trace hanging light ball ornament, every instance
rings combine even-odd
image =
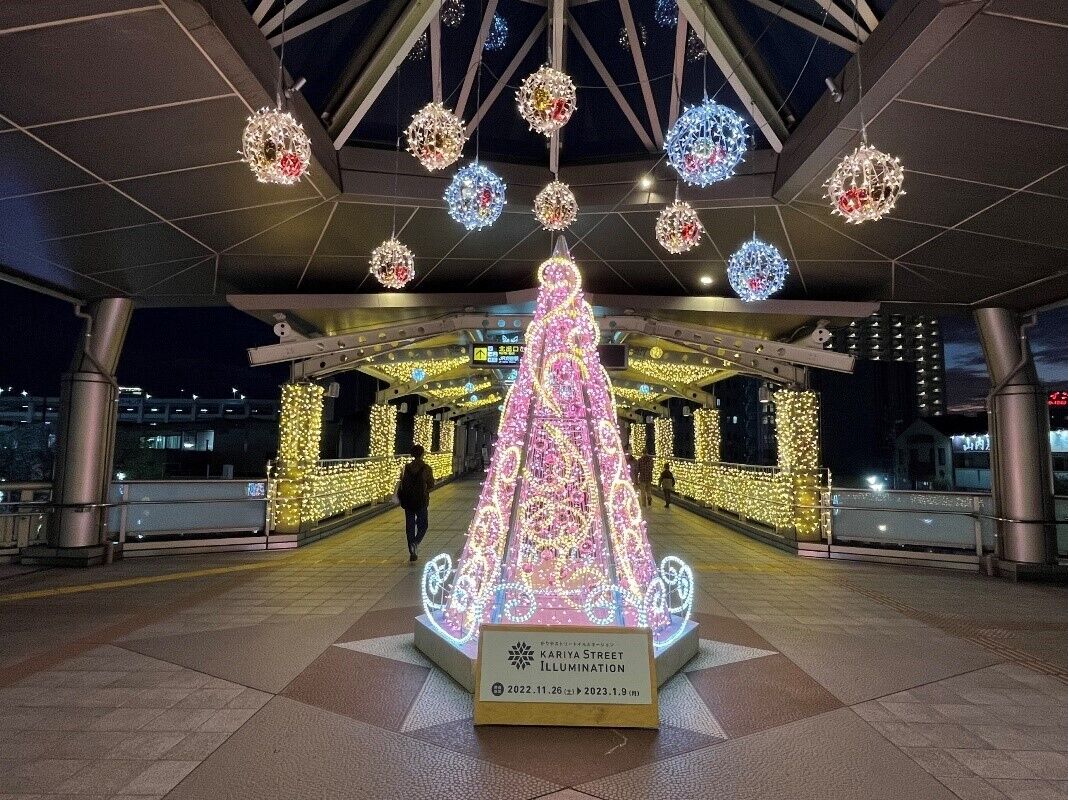
[[[577,201],[567,184],[554,179],[542,189],[535,198],[533,208],[534,216],[542,225],[545,230],[554,231],[566,230],[577,218],[578,208]]]
[[[382,286],[392,289],[402,289],[415,277],[414,256],[408,247],[395,238],[389,238],[372,251],[370,262],[370,274],[377,279]]]
[[[730,284],[741,300],[747,302],[764,300],[783,288],[789,267],[777,248],[758,239],[755,236],[744,244],[728,260],[727,275]]]
[[[412,380],[416,382],[423,382],[426,378],[427,374],[425,368],[417,367],[412,369],[410,375]]]
[[[485,52],[495,52],[501,50],[506,46],[508,37],[508,25],[506,19],[499,14],[495,14],[483,48]]]
[[[664,355],[664,351],[661,347],[657,346],[652,346],[649,351],[649,355],[652,359],[657,360],[661,359]]]
[[[406,131],[407,149],[426,169],[433,171],[447,167],[459,159],[467,137],[464,122],[440,103],[432,102],[423,107],[414,115]]]
[[[661,27],[668,28],[675,27],[678,23],[678,11],[677,0],[657,0],[654,11],[654,21]]]
[[[669,253],[678,254],[687,252],[698,245],[704,229],[696,211],[687,202],[677,201],[661,210],[655,226],[655,233],[657,240]]]
[[[408,55],[407,60],[414,62],[423,60],[427,57],[429,50],[429,45],[428,32],[424,31],[414,43]]]
[[[459,169],[447,187],[444,196],[450,216],[469,230],[481,229],[493,224],[500,216],[506,201],[505,196],[506,184],[494,173],[476,161]]]
[[[548,136],[561,129],[569,121],[577,106],[576,87],[568,75],[545,64],[535,72],[526,77],[515,94],[519,112],[531,129]]]
[[[628,28],[624,25],[620,29],[618,38],[619,46],[625,50],[629,50],[630,44]],[[640,47],[644,48],[647,44],[648,40],[647,34],[647,30],[644,24],[639,22],[636,26]]]
[[[665,140],[665,148],[669,162],[687,184],[704,187],[732,176],[745,155],[748,147],[746,125],[742,117],[730,108],[706,99],[702,104],[687,109],[670,129]]]
[[[688,63],[694,63],[700,60],[707,55],[707,48],[699,35],[691,27],[687,35],[685,54]]]
[[[464,18],[465,10],[465,6],[463,0],[443,0],[439,12],[441,23],[451,29],[458,28]]]
[[[899,159],[888,155],[865,143],[841,161],[825,184],[826,195],[831,201],[832,213],[842,216],[850,223],[879,220],[893,209],[899,196],[905,194],[902,190],[904,171]]]
[[[311,155],[310,138],[290,113],[277,109],[262,108],[249,118],[242,137],[242,158],[248,164],[259,182],[288,185],[296,183],[308,170]]]

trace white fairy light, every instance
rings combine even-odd
[[[291,114],[279,109],[262,108],[249,118],[242,137],[242,155],[259,182],[287,185],[295,184],[308,170],[311,155],[310,138]]]
[[[558,180],[553,180],[542,189],[535,198],[533,209],[534,216],[542,225],[545,230],[556,231],[566,230],[577,218],[578,208],[577,201],[568,186]]]
[[[516,93],[516,99],[519,112],[531,129],[548,136],[559,130],[566,124],[577,107],[576,88],[571,78],[566,74],[550,66],[544,65],[535,72],[525,78]]]

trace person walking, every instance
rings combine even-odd
[[[665,461],[663,469],[659,477],[658,483],[663,493],[665,501],[665,508],[670,508],[672,496],[675,488],[676,480],[670,468],[670,462]]]
[[[637,479],[639,491],[640,504],[646,506],[652,506],[652,501],[651,488],[653,476],[653,458],[647,453],[643,453],[639,458],[637,462]]]
[[[417,561],[417,548],[425,536],[428,528],[428,515],[429,495],[434,483],[433,469],[424,460],[425,449],[416,443],[411,449],[412,460],[403,468],[396,490],[397,499],[405,513],[406,535],[411,562]]]

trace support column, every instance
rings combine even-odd
[[[310,383],[289,383],[282,386],[279,423],[278,457],[272,476],[272,507],[274,529],[280,533],[299,533],[302,522],[314,515],[305,512],[306,503],[315,490],[314,474],[320,454],[323,410],[324,387]]]
[[[719,413],[717,409],[709,408],[700,408],[695,410],[693,415],[694,425],[694,459],[698,462],[720,462],[721,437]]]
[[[1013,565],[1052,565],[1056,555],[1052,472],[1047,397],[1040,386],[1025,330],[1017,314],[1004,308],[984,308],[976,311],[975,316],[992,385],[987,404],[991,451],[992,490],[995,514],[1007,521],[998,521],[997,556],[1012,574],[1019,574]]]
[[[821,536],[820,513],[819,506],[821,497],[820,412],[818,393],[811,391],[781,389],[774,394],[778,464],[780,471],[778,478],[782,483],[776,495],[780,503],[786,504],[791,508],[793,528],[797,541],[819,541]]]
[[[92,303],[88,308],[83,336],[76,350],[70,372],[62,376],[57,460],[54,475],[53,503],[58,507],[51,517],[47,548],[30,548],[23,557],[27,563],[54,563],[75,566],[87,566],[99,563],[104,559],[104,524],[107,515],[105,509],[88,507],[107,502],[112,471],[117,419],[118,386],[115,375],[132,312],[132,301],[128,298],[107,298]]]
[[[416,414],[413,423],[413,444],[418,444],[422,446],[427,454],[431,453],[433,449],[432,445],[433,441],[433,418],[427,414]]]
[[[654,481],[664,466],[665,461],[670,461],[674,459],[674,431],[673,420],[669,417],[657,417],[654,422]]]
[[[398,414],[396,406],[385,404],[374,404],[370,410],[370,445],[369,458],[391,458],[395,457],[396,443],[397,419]]]

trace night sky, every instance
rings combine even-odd
[[[230,397],[232,387],[251,398],[277,399],[279,385],[286,380],[287,370],[284,366],[250,368],[245,348],[277,342],[269,326],[231,307],[206,308],[140,309],[134,313],[119,369],[119,383],[125,386],[140,386],[156,397],[173,397],[195,393],[203,397]],[[68,368],[81,324],[68,303],[0,281],[0,307],[4,310],[0,328],[0,388],[57,396],[61,374]],[[951,412],[973,413],[981,411],[989,383],[974,323],[968,315],[942,318],[946,355],[947,403]],[[1068,342],[1063,335],[1068,326],[1068,306],[1040,315],[1038,326],[1030,332],[1041,380],[1058,388],[1068,386]]]

